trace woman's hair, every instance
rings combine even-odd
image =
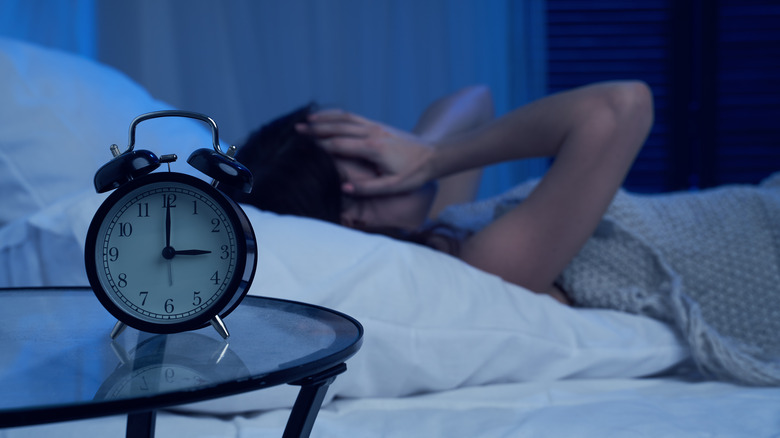
[[[238,202],[253,205],[261,209],[281,214],[303,216],[340,224],[342,204],[341,178],[333,160],[327,152],[317,145],[313,137],[299,133],[295,128],[296,124],[307,123],[307,116],[317,110],[317,105],[312,103],[291,112],[270,122],[251,134],[235,156],[236,160],[249,168],[253,175],[253,188],[249,194],[232,191],[228,194]]]
[[[251,193],[247,193],[226,189],[226,193],[237,202],[253,205],[263,210],[279,214],[302,216],[340,224],[343,198],[341,176],[331,156],[317,144],[313,137],[298,132],[295,127],[298,123],[308,123],[308,115],[318,110],[317,104],[312,103],[274,120],[252,133],[238,151],[235,157],[237,161],[249,168],[253,175],[253,185]],[[460,237],[457,231],[442,225],[432,225],[420,231],[411,231],[390,227],[362,227],[360,230],[424,245],[452,254],[458,254]]]

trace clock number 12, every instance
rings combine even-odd
[[[176,194],[166,194],[164,195],[163,196],[163,203],[162,207],[165,208],[176,208],[176,201],[177,197]]]

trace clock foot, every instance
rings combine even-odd
[[[131,362],[130,358],[126,350],[119,344],[114,340],[110,344],[112,350],[117,357],[120,362],[120,365],[124,365]]]
[[[120,321],[118,321],[113,328],[110,334],[111,339],[116,339],[124,330],[127,326],[127,325]]]
[[[224,323],[220,317],[217,314],[213,319],[209,320],[213,328],[219,333],[221,337],[225,340],[230,336],[228,331]]]

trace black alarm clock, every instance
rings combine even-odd
[[[121,153],[116,145],[110,146],[114,158],[95,173],[94,182],[98,193],[114,190],[99,207],[88,229],[85,246],[85,261],[88,280],[98,300],[119,321],[110,334],[113,339],[127,326],[148,332],[164,334],[198,329],[211,324],[226,340],[229,334],[223,320],[244,298],[253,279],[257,262],[256,238],[250,222],[241,207],[216,187],[223,183],[248,193],[252,187],[252,173],[233,158],[235,146],[224,153],[219,144],[217,124],[209,117],[193,112],[170,110],[142,114],[131,121],[128,148]],[[196,149],[188,159],[188,163],[214,180],[210,184],[193,176],[170,171],[170,167],[178,158],[172,154],[158,156],[149,150],[134,150],[136,126],[143,121],[159,117],[187,117],[207,122],[212,129],[213,149]],[[162,164],[167,164],[169,170],[151,173]]]

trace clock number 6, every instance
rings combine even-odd
[[[169,298],[169,299],[165,301],[165,311],[168,313],[173,313],[174,311],[173,299],[171,298]]]

